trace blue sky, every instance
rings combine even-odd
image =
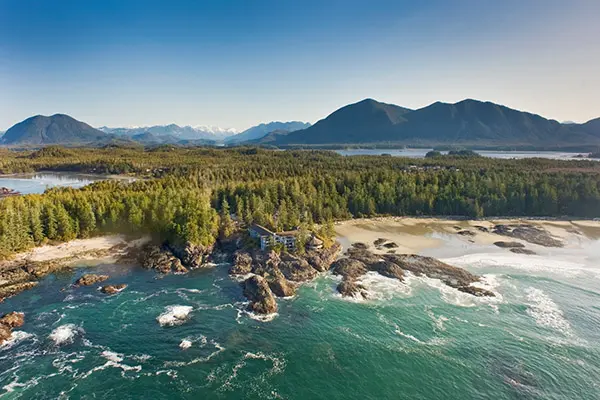
[[[600,0],[438,0],[406,1],[368,0],[190,1],[0,0],[0,131],[34,114],[65,113],[96,126],[120,126],[174,123],[185,125],[212,125],[242,129],[261,122],[276,120],[302,120],[314,122],[341,106],[369,97],[415,109],[437,101],[455,102],[467,98],[488,100],[560,120],[584,121],[600,116],[600,22]]]

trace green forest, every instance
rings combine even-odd
[[[600,163],[586,159],[567,161],[539,159],[503,160],[461,154],[414,159],[385,156],[341,156],[334,152],[299,150],[280,151],[257,148],[183,148],[164,146],[151,149],[109,147],[98,149],[49,147],[35,151],[0,150],[0,174],[31,172],[45,170],[105,174],[126,174],[138,178],[134,183],[108,179],[80,189],[53,188],[40,195],[15,196],[0,200],[0,259],[47,242],[64,241],[108,233],[150,233],[158,239],[173,243],[213,244],[218,238],[229,235],[236,227],[255,222],[276,230],[290,229],[302,225],[323,224],[329,227],[334,220],[382,215],[409,216],[456,216],[474,218],[501,216],[560,217],[592,218],[600,216]]]

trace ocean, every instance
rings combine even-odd
[[[439,235],[446,245],[423,252],[483,276],[483,285],[497,294],[495,298],[478,298],[459,292],[433,279],[411,276],[403,283],[371,273],[361,279],[371,295],[371,300],[343,299],[334,291],[339,279],[327,273],[302,286],[294,298],[278,299],[279,313],[263,319],[244,311],[247,304],[238,283],[227,275],[228,265],[163,277],[134,266],[100,265],[93,272],[110,274],[110,283],[128,283],[126,290],[110,297],[92,287],[74,288],[69,285],[90,268],[76,268],[71,272],[50,276],[37,287],[0,304],[0,312],[24,311],[26,322],[0,350],[0,386],[2,399],[242,399],[600,399],[600,240],[576,239],[564,249],[535,248],[539,256],[518,255],[492,246],[456,242],[454,237]]]

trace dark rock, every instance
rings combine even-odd
[[[171,249],[173,254],[180,259],[183,264],[186,268],[193,269],[202,267],[206,265],[214,248],[213,246],[192,245],[190,242],[182,246],[172,246]]]
[[[368,245],[364,244],[366,243],[358,242],[354,242],[356,243],[352,243],[352,247],[356,249],[363,250],[364,250],[368,249]]]
[[[266,280],[259,276],[254,276],[243,282],[243,291],[245,296],[250,302],[248,309],[256,313],[263,314],[270,314],[277,311],[277,305],[272,292]]]
[[[461,286],[457,288],[460,291],[473,295],[477,297],[495,297],[494,293],[488,290],[473,286]]]
[[[357,283],[353,280],[349,279],[345,279],[337,286],[337,290],[343,297],[358,297],[367,298],[368,296],[367,292],[364,286]]]
[[[547,247],[563,247],[563,243],[559,240],[554,238],[545,229],[526,224],[519,225],[496,225],[493,231],[496,234],[515,238],[527,241],[527,242]]]
[[[180,259],[174,255],[170,249],[166,247],[162,247],[154,245],[151,245],[146,247],[144,251],[141,254],[141,263],[144,268],[151,269],[162,274],[168,274],[172,272],[179,273],[187,273],[188,269],[185,267]]]
[[[383,238],[379,238],[374,241],[374,245],[378,247],[382,245],[390,240]]]
[[[456,233],[459,235],[464,236],[471,236],[471,237],[476,235],[476,233],[472,231],[468,230],[462,230]]]
[[[86,274],[85,274],[79,278],[75,283],[75,286],[88,286],[93,285],[97,283],[102,282],[110,278],[109,277],[108,275]]]
[[[101,292],[105,293],[110,295],[118,293],[125,289],[128,286],[125,284],[118,284],[116,285],[108,285],[104,286],[101,288]]]
[[[370,266],[371,270],[373,270],[377,272],[381,275],[386,277],[393,278],[403,281],[404,279],[404,271],[397,265],[389,261],[384,260]]]
[[[534,255],[538,254],[534,251],[528,249],[522,248],[511,248],[510,251],[517,254]]]
[[[2,316],[0,319],[0,345],[12,337],[12,331],[14,328],[21,327],[24,323],[24,314],[17,312],[12,312]]]
[[[415,255],[407,255],[387,254],[383,256],[385,260],[397,265],[402,269],[410,272],[418,276],[423,275],[435,279],[439,279],[447,285],[472,294],[475,292],[483,294],[480,295],[493,295],[493,293],[488,291],[481,291],[478,289],[470,289],[470,283],[479,282],[480,278],[463,269],[452,266],[430,257]]]
[[[331,247],[318,250],[310,250],[306,252],[305,257],[309,264],[315,269],[320,272],[325,272],[329,270],[332,264],[335,260],[341,250],[341,245],[336,242]]]
[[[506,248],[523,248],[526,246],[521,243],[517,242],[509,242],[503,241],[499,241],[494,243],[497,247]]]
[[[252,272],[252,265],[253,261],[252,256],[247,252],[243,251],[239,251],[234,254],[233,260],[234,264],[230,269],[229,273],[233,275],[244,275]]]
[[[399,246],[394,242],[388,242],[390,243],[386,243],[382,246],[388,249],[398,248]]]
[[[349,248],[346,253],[348,256],[350,258],[358,260],[366,264],[373,264],[379,262],[382,256],[376,255],[369,251],[364,249],[359,249]]]
[[[296,291],[294,286],[287,281],[281,272],[277,270],[274,275],[268,277],[267,280],[269,286],[274,295],[278,297],[287,297],[294,296]]]
[[[319,272],[311,266],[306,259],[289,254],[285,254],[282,259],[279,265],[279,269],[288,280],[296,282],[305,282],[314,279]]]
[[[24,323],[24,313],[18,312],[12,312],[2,316],[0,319],[0,325],[4,325],[7,326],[12,329],[19,327],[21,327]]]
[[[489,233],[489,229],[483,226],[475,226],[475,228],[481,232],[488,233]]]
[[[39,282],[33,281],[31,282],[25,282],[13,284],[5,285],[0,287],[0,303],[6,298],[11,297],[23,291],[28,290],[36,286]]]
[[[342,258],[335,261],[332,265],[332,272],[337,275],[340,275],[344,277],[344,279],[348,279],[352,280],[367,273],[368,269],[366,265],[361,261],[356,259],[350,258]]]
[[[184,274],[189,272],[187,268],[183,266],[183,265],[180,259],[176,258],[175,258],[171,260],[171,269],[174,273],[179,274]]]

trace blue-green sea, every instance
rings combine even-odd
[[[110,282],[129,284],[122,293],[106,297],[94,287],[72,289],[69,285],[89,267],[45,278],[38,287],[0,303],[0,314],[15,310],[25,312],[26,322],[15,334],[15,338],[0,348],[0,398],[17,399],[360,399],[600,399],[600,241],[581,239],[564,249],[535,248],[539,256],[518,255],[492,246],[476,245],[440,235],[446,245],[424,252],[484,276],[484,284],[498,296],[482,299],[458,292],[433,279],[410,277],[403,283],[370,273],[361,280],[373,298],[363,302],[343,299],[335,293],[336,277],[326,274],[302,286],[294,298],[278,299],[279,313],[264,321],[244,312],[246,303],[238,283],[227,276],[227,265],[159,278],[154,273],[135,267],[102,264],[94,270],[111,276]]]

